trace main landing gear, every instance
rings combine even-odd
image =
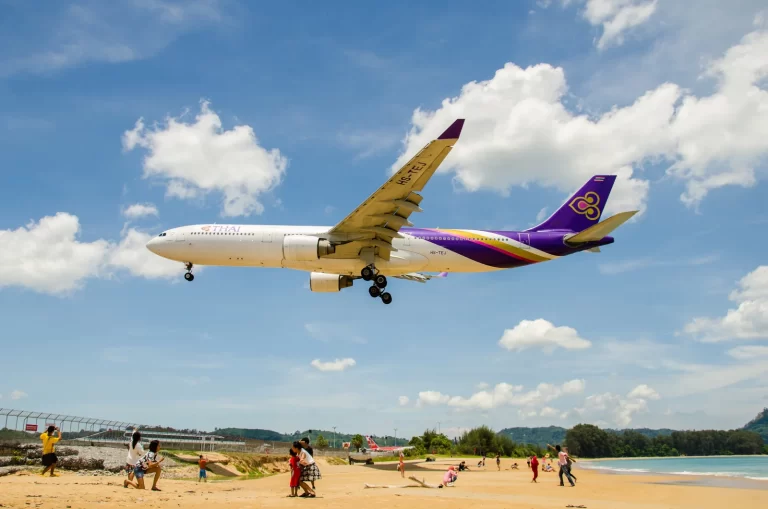
[[[390,293],[383,291],[387,285],[387,280],[385,276],[380,274],[376,274],[376,269],[372,264],[371,266],[367,266],[361,270],[361,276],[364,281],[373,281],[374,284],[369,288],[369,295],[374,298],[379,297],[384,304],[390,304],[392,301],[392,297]]]
[[[192,271],[193,265],[190,261],[184,264],[187,270],[187,271],[184,276],[185,280],[190,282],[194,280],[194,276],[191,271]]]

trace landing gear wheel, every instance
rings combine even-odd
[[[369,295],[374,298],[378,297],[382,294],[381,293],[380,289],[376,286],[373,286],[369,287]]]
[[[375,284],[377,287],[382,289],[386,287],[387,285],[387,280],[385,276],[381,275],[377,275],[374,280]]]
[[[374,272],[372,268],[370,267],[366,267],[361,270],[361,277],[366,281],[370,281],[372,280],[374,276]]]
[[[184,276],[185,280],[190,281],[190,282],[194,280],[194,276],[191,272],[187,272]]]
[[[390,293],[386,292],[385,292],[380,295],[380,297],[383,303],[389,305],[392,301],[392,297]]]

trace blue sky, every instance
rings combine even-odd
[[[332,8],[296,2],[257,6],[235,0],[87,2],[2,2],[0,74],[0,299],[3,321],[0,345],[7,356],[0,382],[0,406],[203,429],[234,426],[289,430],[333,427],[350,432],[410,435],[438,425],[450,434],[483,423],[497,428],[590,422],[605,426],[715,428],[741,426],[768,403],[768,270],[765,265],[768,29],[759,1],[703,2],[694,9],[680,0],[565,0],[442,4],[440,11],[399,1],[378,5],[343,2]],[[145,240],[165,228],[194,223],[334,224],[366,198],[406,158],[459,116],[468,120],[461,140],[427,188],[416,226],[502,229],[527,228],[595,172],[619,174],[608,208],[642,210],[600,254],[586,254],[512,271],[472,275],[456,274],[424,285],[403,281],[393,283],[394,305],[383,306],[358,286],[333,295],[312,294],[304,272],[204,267],[193,284],[184,283],[181,270],[143,249]],[[342,371],[320,371],[310,364],[350,358],[356,362]]]

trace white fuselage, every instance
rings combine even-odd
[[[325,257],[310,261],[288,261],[284,252],[284,241],[287,236],[327,237],[330,227],[322,226],[223,225],[192,225],[169,230],[149,241],[147,246],[152,252],[169,259],[196,265],[229,266],[243,266],[273,268],[287,268],[313,272],[355,276],[367,265],[363,259]],[[498,268],[482,264],[427,240],[401,232],[403,238],[394,238],[392,244],[395,249],[388,260],[376,258],[375,267],[384,275],[397,275],[420,271],[449,272],[478,272],[499,270]],[[515,239],[503,239],[511,245],[520,245]]]

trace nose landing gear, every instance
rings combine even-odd
[[[374,298],[379,297],[384,304],[390,304],[392,301],[392,297],[390,293],[383,291],[387,285],[387,278],[383,275],[377,273],[375,266],[371,265],[361,269],[361,276],[364,281],[373,281],[374,284],[369,288],[369,295]]]
[[[185,280],[190,282],[194,280],[194,276],[191,271],[192,271],[193,265],[190,261],[184,264],[188,272],[184,274],[184,276]]]

